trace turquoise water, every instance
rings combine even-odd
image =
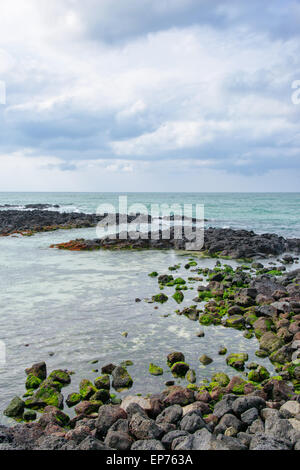
[[[228,353],[244,351],[248,352],[250,361],[258,359],[254,354],[258,346],[257,339],[245,339],[242,332],[222,327],[204,327],[175,313],[178,307],[173,299],[155,309],[153,305],[145,302],[135,303],[136,298],[146,299],[159,292],[156,279],[150,278],[147,274],[155,270],[162,274],[168,272],[168,266],[180,263],[184,266],[188,255],[173,251],[112,252],[106,251],[77,253],[50,249],[49,245],[77,238],[96,238],[95,228],[41,233],[29,238],[0,238],[0,340],[6,344],[6,363],[0,366],[0,422],[8,422],[1,412],[13,396],[24,394],[25,368],[33,363],[45,360],[49,371],[55,368],[67,368],[76,372],[69,387],[63,391],[64,395],[77,390],[79,381],[83,378],[94,379],[100,374],[92,370],[110,362],[119,363],[125,360],[131,360],[135,363],[129,370],[135,383],[130,393],[160,392],[165,381],[172,378],[166,364],[166,355],[174,349],[185,353],[187,362],[195,369],[198,381],[204,378],[210,378],[214,372],[223,370],[231,376],[237,373],[225,364],[225,358],[217,353],[219,346],[227,346]],[[205,217],[209,219],[211,225],[251,228],[261,232],[272,231],[290,236],[299,236],[299,194],[239,194],[128,194],[129,204],[141,202],[147,205],[154,203],[175,203],[179,202],[205,204]],[[17,204],[42,203],[61,204],[61,210],[72,210],[94,212],[102,202],[118,203],[118,194],[24,193],[0,193],[0,204]],[[153,377],[148,372],[149,362],[153,362],[165,369],[163,377]],[[194,289],[185,292],[185,299],[180,308],[191,305],[193,299],[196,295],[197,284],[193,284]],[[201,365],[198,358],[204,353],[213,357],[213,363],[206,367]],[[199,260],[200,266],[214,267],[216,261],[212,259]],[[272,367],[268,359],[258,360],[272,372]],[[179,268],[178,275],[187,278],[188,274],[184,268]],[[200,328],[205,331],[205,337],[199,339],[196,335]],[[126,339],[120,334],[125,331],[129,332]],[[234,267],[238,264],[234,261],[226,261]],[[100,362],[95,365],[90,364],[95,358]],[[172,288],[165,293],[172,295]]]
[[[194,204],[204,204],[205,218],[209,219],[209,225],[215,226],[251,229],[259,233],[268,232],[274,232],[289,237],[298,237],[300,233],[300,193],[120,193],[0,193],[0,205],[11,204],[22,205],[32,203],[42,203],[59,204],[62,211],[96,212],[97,207],[101,204],[106,203],[113,204],[118,210],[118,195],[128,195],[128,205],[139,203],[144,204],[149,211],[151,204]]]

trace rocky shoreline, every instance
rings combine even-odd
[[[300,253],[300,239],[286,239],[275,234],[257,234],[252,231],[227,229],[208,227],[204,233],[204,244],[200,251],[209,256],[218,256],[230,259],[250,259],[259,258],[263,259],[272,256],[276,256],[288,252]],[[186,250],[190,241],[187,237],[176,238],[176,233],[174,227],[171,227],[170,232],[162,231],[143,233],[139,233],[139,238],[136,237],[136,233],[124,232],[117,234],[115,239],[108,237],[93,240],[81,239],[72,240],[68,242],[51,245],[51,248],[63,249],[73,251],[93,251],[103,249],[171,249]]]
[[[273,234],[257,234],[252,231],[227,229],[211,227],[205,228],[204,244],[201,251],[209,256],[218,256],[236,259],[243,259],[266,258],[271,255],[276,256],[288,252],[300,253],[300,239],[289,239]],[[12,209],[0,210],[0,236],[31,236],[37,233],[66,229],[94,227],[106,217],[94,214],[76,213],[63,213],[52,210],[44,210],[46,205],[33,205],[27,205],[31,210],[18,210]],[[176,230],[172,225],[169,232],[163,231],[140,233],[117,233],[116,240],[109,237],[91,240],[77,239],[51,246],[61,249],[66,249],[74,251],[108,249],[170,249],[185,250],[190,240],[184,236],[176,239]],[[141,215],[128,215],[125,219],[129,225],[131,222],[152,224],[152,217]],[[124,221],[124,217],[117,213],[114,220],[117,226]],[[171,216],[170,219],[175,225],[178,221],[178,217]],[[191,217],[190,222],[194,224],[198,221]]]
[[[53,231],[61,229],[69,230],[70,229],[94,227],[106,217],[94,214],[77,213],[73,212],[72,213],[60,212],[52,210],[36,209],[36,205],[31,205],[26,208],[31,210],[20,210],[12,209],[0,210],[0,236],[7,236],[16,235],[31,236],[37,233]],[[127,219],[128,224],[131,222],[137,217],[128,215]],[[118,225],[120,215],[116,213],[116,222]]]
[[[148,274],[161,292],[144,301],[155,303],[168,303],[168,296],[162,291],[167,287],[174,287],[174,299],[181,304],[188,282],[198,287],[194,305],[175,312],[201,325],[214,325],[241,330],[246,338],[256,337],[258,341],[257,362],[248,362],[247,354],[236,351],[229,354],[224,347],[219,350],[225,361],[237,374],[230,378],[222,371],[200,382],[186,360],[183,352],[173,351],[164,359],[175,379],[165,383],[166,389],[155,394],[140,396],[129,395],[121,400],[117,393],[131,388],[133,380],[127,369],[128,364],[106,364],[101,369],[102,375],[93,381],[82,380],[78,389],[64,398],[61,390],[71,383],[72,374],[65,370],[56,370],[47,375],[46,363],[36,364],[26,370],[26,391],[23,397],[15,397],[4,412],[8,417],[24,422],[11,427],[0,427],[0,450],[28,449],[41,450],[230,450],[300,450],[300,269],[286,271],[286,266],[298,262],[298,257],[286,255],[279,260],[280,266],[265,267],[258,261],[233,268],[217,260],[214,269],[201,268],[201,263],[190,259],[185,266],[188,278],[176,277],[177,266],[169,267],[169,274],[153,272]],[[277,374],[273,376],[259,362],[260,357],[268,357]],[[163,373],[162,367],[149,363],[149,373],[155,376]],[[76,418],[70,418],[63,406],[75,409]],[[202,364],[208,364],[213,360],[204,354],[199,359]],[[184,377],[190,384],[184,387],[175,382]]]

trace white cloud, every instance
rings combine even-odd
[[[7,106],[0,109],[0,151],[3,155],[22,154],[22,166],[28,164],[32,172],[37,172],[36,161],[42,162],[45,154],[54,159],[52,172],[65,163],[67,168],[75,167],[83,176],[85,167],[90,168],[93,160],[110,163],[101,169],[112,175],[117,172],[130,174],[137,170],[135,160],[153,165],[159,170],[159,160],[192,160],[195,168],[219,168],[253,172],[256,164],[258,173],[267,172],[285,162],[286,168],[294,167],[300,139],[298,128],[300,108],[291,103],[291,84],[300,68],[300,35],[274,37],[274,33],[245,20],[251,20],[252,10],[243,16],[244,8],[235,0],[225,5],[218,1],[213,9],[210,2],[202,1],[202,20],[199,13],[199,4],[193,0],[134,1],[130,4],[112,0],[88,0],[84,3],[77,0],[12,0],[1,5],[2,25],[0,32],[0,79],[7,83]],[[29,148],[34,156],[28,155],[23,148]],[[109,28],[114,30],[114,37],[109,34]]]

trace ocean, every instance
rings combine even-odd
[[[149,211],[152,204],[193,204],[194,208],[198,204],[204,204],[205,216],[208,221],[209,225],[222,227],[241,228],[253,230],[259,233],[272,232],[288,237],[298,237],[300,233],[300,193],[166,193],[35,193],[0,193],[0,205],[10,204],[22,207],[27,204],[36,203],[60,204],[60,211],[95,213],[99,204],[112,204],[118,209],[118,196],[127,196],[129,209],[132,204],[143,204]]]
[[[82,378],[93,379],[100,375],[101,365],[112,362],[118,364],[126,360],[132,360],[134,364],[128,369],[134,381],[131,394],[159,391],[172,376],[166,365],[166,355],[174,349],[185,353],[187,362],[195,369],[198,382],[205,377],[210,378],[214,372],[222,370],[231,376],[236,374],[217,353],[218,346],[226,346],[229,352],[248,352],[250,361],[257,360],[255,355],[258,345],[256,338],[245,339],[242,331],[214,326],[204,327],[176,313],[177,305],[172,298],[156,310],[152,304],[143,301],[136,304],[135,298],[146,299],[159,292],[157,281],[147,275],[154,270],[162,274],[168,272],[168,267],[180,263],[178,275],[186,276],[185,266],[187,255],[173,251],[108,252],[68,252],[48,248],[51,244],[68,241],[75,238],[96,238],[96,232],[93,228],[35,234],[33,237],[0,238],[0,339],[6,350],[6,362],[0,365],[0,422],[10,423],[1,413],[13,397],[24,393],[25,369],[36,362],[46,361],[49,371],[59,368],[73,370],[72,383],[63,393],[75,392]],[[250,193],[121,193],[128,196],[128,204],[140,203],[149,208],[151,204],[204,204],[207,225],[251,229],[259,233],[274,232],[287,237],[300,237],[300,193]],[[59,204],[61,211],[94,212],[100,204],[109,203],[118,206],[118,193],[0,193],[0,205],[10,204],[22,207],[27,204],[38,203]],[[150,361],[164,368],[164,375],[160,377],[151,376],[148,371]],[[181,309],[191,304],[196,291],[187,290]],[[203,353],[210,355],[214,362],[205,367],[198,360]],[[200,267],[214,267],[215,259],[199,259]],[[260,359],[260,363],[274,371],[268,359]],[[205,338],[197,338],[196,332],[204,328]],[[236,261],[225,261],[233,266],[238,265]],[[128,337],[121,336],[126,330]],[[98,359],[97,365],[90,363]]]

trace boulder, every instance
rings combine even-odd
[[[18,418],[22,417],[25,406],[25,405],[24,401],[20,398],[16,396],[11,401],[7,408],[4,410],[3,414],[8,417],[13,418]]]
[[[137,440],[153,439],[157,440],[161,438],[164,433],[162,429],[158,426],[154,420],[144,417],[139,414],[135,414],[131,419],[129,425],[130,432]]]
[[[38,378],[42,380],[45,380],[47,376],[47,371],[46,364],[45,362],[41,362],[33,365],[25,370],[26,374],[29,375],[31,374]]]
[[[131,387],[133,383],[133,381],[131,377],[125,368],[121,366],[117,366],[113,371],[112,374],[113,382],[112,380],[112,385],[115,390],[120,391]]]
[[[96,428],[98,436],[103,437],[107,434],[108,429],[117,421],[120,419],[126,419],[127,415],[125,411],[120,407],[115,405],[104,405],[100,408],[96,422]]]

